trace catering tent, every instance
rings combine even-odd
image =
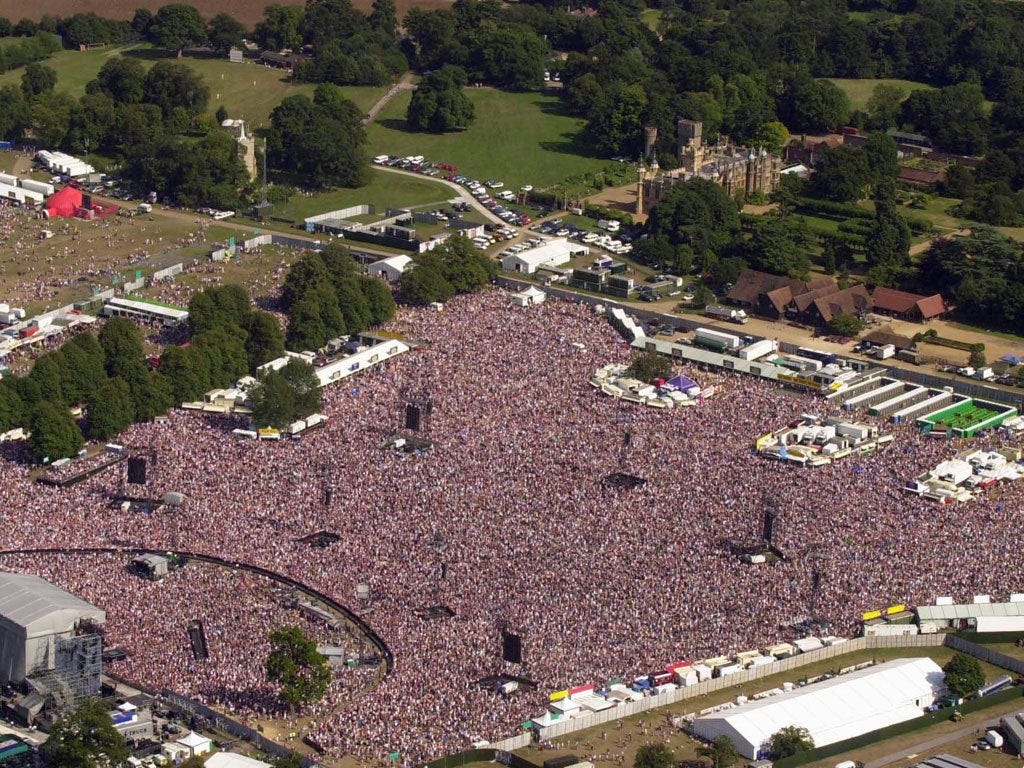
[[[81,191],[73,187],[69,186],[57,192],[46,202],[44,207],[47,217],[52,218],[56,217],[71,218],[76,216],[83,203],[83,197]]]
[[[787,726],[805,727],[818,748],[917,717],[932,703],[943,686],[944,676],[940,667],[930,658],[907,658],[895,660],[825,681],[798,688],[792,691],[698,718],[693,724],[693,734],[710,741],[721,735],[727,736],[745,758],[757,759],[776,732]]]

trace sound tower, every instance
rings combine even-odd
[[[775,521],[779,513],[774,507],[769,507],[765,509],[763,523],[763,540],[770,545],[773,543],[773,531]]]
[[[189,623],[188,632],[192,651],[194,659],[199,660],[203,660],[207,659],[209,655],[207,642],[203,625],[202,620],[193,620]]]
[[[146,459],[137,457],[130,457],[127,462],[127,482],[133,484],[146,485]]]
[[[420,406],[409,403],[406,405],[405,418],[405,429],[417,432],[421,430],[422,411]]]
[[[502,658],[505,662],[517,664],[522,664],[522,640],[520,635],[503,630],[502,635]]]

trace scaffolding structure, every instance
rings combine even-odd
[[[55,637],[52,665],[44,653],[42,659],[37,658],[35,666],[26,676],[26,686],[41,698],[43,703],[42,710],[53,718],[78,708],[86,700],[99,694],[101,690],[103,634],[93,631],[84,631],[71,637]]]

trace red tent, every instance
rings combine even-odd
[[[81,190],[68,186],[63,189],[53,194],[45,204],[45,209],[48,217],[74,217],[82,206],[83,198]]]

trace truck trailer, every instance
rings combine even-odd
[[[747,323],[749,318],[744,310],[740,309],[733,309],[719,305],[709,305],[705,307],[704,312],[707,316],[732,322],[739,324],[743,324]]]
[[[695,330],[694,339],[695,343],[704,346],[719,350],[728,350],[730,351],[739,349],[741,345],[741,341],[739,337],[734,335],[706,328],[699,328]]]

